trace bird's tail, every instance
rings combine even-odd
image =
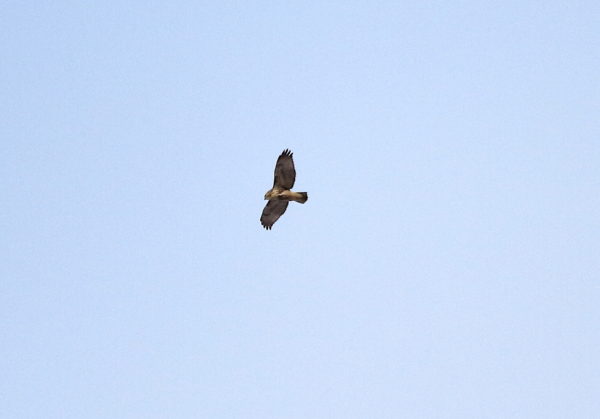
[[[304,204],[307,200],[308,199],[308,195],[307,192],[297,192],[297,196],[296,201],[297,202]]]

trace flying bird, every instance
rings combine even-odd
[[[293,154],[290,150],[285,149],[278,158],[275,166],[273,187],[265,193],[264,199],[269,201],[263,211],[260,220],[261,224],[265,229],[270,230],[275,222],[283,215],[287,208],[290,200],[304,204],[308,198],[307,192],[295,192],[291,191],[295,181],[296,173],[293,160]]]

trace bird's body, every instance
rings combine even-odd
[[[296,192],[280,188],[273,188],[265,194],[265,199],[270,200],[274,200],[293,201],[297,202],[302,203],[306,202],[307,198],[307,192]]]
[[[291,190],[295,182],[296,174],[293,159],[293,153],[286,148],[278,158],[275,169],[273,187],[265,193],[264,199],[269,201],[264,209],[260,220],[262,225],[267,229],[271,229],[273,225],[286,210],[290,200],[304,204],[308,198],[307,192],[295,192]]]

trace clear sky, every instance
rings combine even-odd
[[[528,1],[146,2],[4,1],[0,7],[0,417],[15,418],[599,418],[600,411],[600,3],[596,1]],[[293,150],[298,174],[295,189],[310,193],[306,205],[293,203],[270,232],[260,228],[264,192],[272,186],[275,160],[285,147]]]

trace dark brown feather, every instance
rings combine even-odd
[[[284,214],[288,206],[289,201],[271,200],[266,205],[263,211],[260,219],[261,223],[265,229],[270,230],[275,222]]]
[[[274,187],[285,189],[291,189],[294,185],[296,174],[295,168],[293,160],[293,154],[290,150],[286,149],[281,154],[278,158],[275,169],[274,174]]]

